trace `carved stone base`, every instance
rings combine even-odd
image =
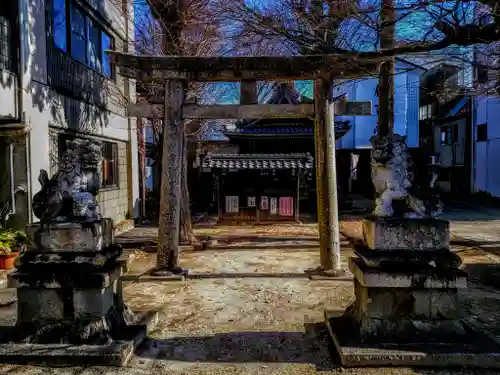
[[[410,342],[404,340],[389,342],[363,342],[360,337],[359,323],[350,315],[340,312],[333,312],[327,311],[325,315],[325,323],[340,360],[341,365],[345,367],[360,367],[365,366],[384,367],[389,366],[450,368],[451,367],[466,367],[496,369],[500,369],[500,346],[496,338],[491,336],[487,331],[471,320],[460,320],[456,322],[458,327],[466,332],[465,340],[455,341],[446,338],[441,341],[429,341],[425,340],[418,342],[414,340]]]
[[[457,322],[460,317],[458,306],[458,288],[466,288],[466,275],[461,271],[454,269],[446,271],[413,273],[401,272],[386,272],[379,269],[366,266],[360,259],[350,258],[350,270],[355,276],[355,303],[345,312],[358,322],[360,339],[364,342],[385,342],[431,341],[458,338],[466,334]]]
[[[147,334],[158,322],[158,314],[150,312],[133,314],[134,318],[130,323],[118,326],[114,333],[106,342],[81,345],[67,342],[57,343],[53,342],[41,343],[28,343],[12,339],[23,336],[26,326],[22,325],[11,327],[0,327],[0,363],[25,364],[51,366],[66,366],[70,365],[79,366],[97,365],[126,366],[138,346],[147,338]],[[57,331],[56,327],[52,326],[46,331],[60,337],[64,335]]]
[[[375,267],[369,267],[360,259],[350,258],[350,268],[355,277],[355,302],[343,312],[325,312],[325,322],[343,366],[349,367],[366,366],[424,366],[439,367],[462,366],[500,368],[500,345],[486,334],[473,328],[461,318],[458,302],[458,288],[466,288],[466,275],[458,269],[452,269],[435,271],[423,270],[419,273],[399,271],[385,271]]]
[[[467,275],[459,269],[460,259],[448,250],[449,240],[448,223],[442,220],[428,219],[389,219],[372,217],[363,221],[364,239],[366,243],[355,245],[355,250],[359,258],[350,258],[349,267],[355,278],[355,301],[346,311],[334,314],[329,312],[325,314],[325,320],[343,366],[464,366],[500,368],[500,345],[480,330],[474,329],[461,317],[458,301],[458,290],[467,287]]]
[[[449,230],[449,224],[446,220],[432,219],[387,218],[371,217],[367,217],[363,219],[362,226],[364,243],[370,249],[393,250],[435,250],[443,248],[449,248],[450,239]]]
[[[99,250],[73,250],[57,251],[57,249],[31,249],[20,258],[19,268],[8,276],[8,286],[17,288],[18,310],[17,321],[14,326],[0,327],[0,361],[6,362],[44,364],[61,364],[72,365],[81,364],[124,365],[130,358],[134,350],[147,335],[148,324],[157,322],[154,314],[138,315],[131,312],[123,303],[120,277],[126,272],[126,261],[115,261],[121,255],[121,246],[111,244]],[[97,257],[101,257],[102,262],[93,262]]]
[[[28,250],[50,250],[59,252],[72,251],[98,251],[112,243],[113,237],[113,224],[111,219],[104,218],[92,223],[53,223],[47,228],[42,229],[40,223],[31,224],[26,227],[28,246]]]

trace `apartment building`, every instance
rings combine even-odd
[[[98,198],[101,214],[114,219],[115,224],[130,223],[139,213],[139,194],[136,119],[129,118],[126,110],[128,101],[135,96],[135,83],[123,77],[110,61],[105,51],[109,49],[132,51],[134,35],[134,7],[131,0],[19,0],[5,2],[0,9],[0,173],[2,177],[0,184],[1,212],[10,213],[8,224],[17,228],[37,220],[31,213],[31,199],[39,189],[38,176],[41,168],[53,174],[57,169],[58,160],[66,145],[66,140],[79,137],[97,139],[103,142],[102,190]]]

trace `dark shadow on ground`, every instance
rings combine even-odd
[[[315,274],[311,272],[305,271],[302,273],[298,272],[282,273],[266,273],[254,272],[242,273],[238,272],[232,273],[196,273],[187,275],[187,279],[229,279],[252,278],[273,278],[294,279],[298,279],[303,278],[308,279],[311,275]],[[338,281],[343,281],[352,282],[353,279],[352,276],[347,276],[343,277],[338,277],[331,280]]]
[[[479,282],[485,285],[500,289],[500,264],[465,264],[462,268],[468,275],[470,281],[474,281]]]
[[[252,247],[256,249],[264,247],[252,244],[263,244],[284,241],[292,241],[297,242],[301,241],[314,242],[318,241],[318,245],[312,244],[288,244],[284,245],[276,244],[269,244],[267,247],[281,248],[286,247],[315,247],[319,246],[319,237],[315,235],[279,236],[270,236],[265,234],[261,235],[238,235],[222,234],[220,235],[212,236],[212,238],[217,240],[217,244],[210,247],[221,249],[230,248],[232,244],[247,248]],[[143,233],[139,229],[121,234],[115,237],[117,243],[121,244],[124,247],[137,247],[142,245],[147,246],[156,246],[157,240],[156,236],[152,236],[151,234]],[[198,240],[203,241],[209,240],[210,236],[197,236]]]
[[[325,326],[321,323],[306,323],[304,332],[233,332],[216,334],[211,336],[193,337],[177,337],[169,339],[148,339],[137,349],[136,356],[144,358],[173,361],[190,362],[247,363],[284,363],[311,364],[315,366],[318,371],[334,370],[337,366],[332,359]]]

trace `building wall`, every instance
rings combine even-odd
[[[19,106],[18,75],[4,70],[0,70],[0,119],[4,120],[9,119],[19,119]]]
[[[498,158],[500,154],[500,99],[492,97],[479,96],[475,100],[475,114],[473,120],[473,137],[474,141],[473,148],[473,192],[486,192],[496,197],[500,197],[500,175],[498,172]],[[482,124],[487,124],[487,140],[478,142],[477,139],[477,126]]]
[[[118,142],[118,158],[119,188],[103,189],[97,197],[101,214],[105,217],[113,218],[114,223],[118,223],[129,218],[129,203],[128,174],[126,173],[128,165],[127,158],[127,154],[129,145],[125,142]]]
[[[117,74],[116,82],[112,82],[84,65],[76,63],[68,54],[63,54],[46,41],[46,0],[31,2],[19,0],[21,9],[20,22],[22,26],[21,35],[22,110],[29,132],[28,142],[30,163],[27,173],[30,195],[33,196],[40,188],[37,180],[41,168],[53,172],[57,162],[57,150],[53,149],[59,132],[71,131],[81,136],[101,137],[118,143],[120,159],[120,187],[114,191],[104,191],[99,199],[103,213],[111,215],[115,220],[122,220],[127,216],[137,217],[139,213],[138,206],[139,192],[138,181],[137,140],[135,128],[135,121],[127,117],[125,106],[128,98],[136,95],[134,85]],[[98,12],[106,21],[110,28],[105,29],[115,38],[115,47],[119,50],[128,49],[128,41],[133,38],[133,4],[129,1],[127,10],[122,9],[122,1],[108,0],[90,0],[82,2],[91,10]]]
[[[346,94],[349,101],[372,101],[372,115],[368,116],[337,116],[335,120],[347,120],[351,122],[352,128],[344,137],[337,142],[337,147],[341,149],[352,149],[367,148],[371,147],[369,140],[375,131],[377,123],[377,114],[376,107],[378,104],[378,98],[376,95],[376,90],[378,82],[378,78],[367,78],[369,79],[350,80],[335,87],[334,92],[335,96]],[[407,70],[411,68],[397,63],[397,73],[394,78],[395,90],[395,115],[394,132],[401,135],[406,135],[409,147],[418,147],[418,132],[419,120],[418,116],[419,100],[419,72],[414,70]]]

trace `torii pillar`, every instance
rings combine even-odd
[[[336,110],[343,115],[357,116],[358,115],[371,115],[371,102],[349,102],[345,100],[337,102],[333,102],[332,78],[327,76],[315,80],[314,88],[315,122],[315,138],[316,182],[318,219],[320,242],[320,260],[319,275],[325,277],[337,277],[345,275],[346,271],[341,263],[337,181],[336,154],[336,143],[334,118]]]

